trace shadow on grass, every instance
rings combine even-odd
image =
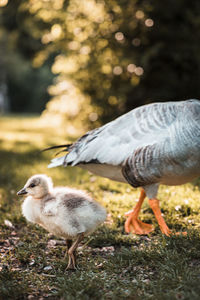
[[[192,181],[192,183],[194,187],[198,187],[199,191],[200,189],[200,177]]]

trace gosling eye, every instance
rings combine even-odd
[[[33,188],[33,187],[37,186],[33,183],[31,183],[29,187]]]

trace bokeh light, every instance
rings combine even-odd
[[[154,25],[154,21],[151,19],[146,19],[145,21],[145,25],[148,27],[152,27]]]
[[[121,32],[117,32],[115,35],[115,39],[118,41],[122,41],[124,38],[124,34]]]
[[[137,19],[143,19],[144,17],[144,12],[140,10],[138,10],[135,15]]]
[[[7,5],[8,4],[8,0],[0,0],[0,7],[3,7]]]
[[[98,118],[98,114],[95,112],[93,112],[89,114],[89,117],[90,121],[95,122]]]
[[[138,38],[134,38],[132,41],[132,44],[137,47],[140,46],[141,42],[142,41]]]
[[[120,66],[115,66],[113,69],[113,73],[116,75],[120,75],[123,71],[122,67]]]
[[[139,76],[143,75],[144,71],[142,67],[136,67],[134,71],[137,76]]]
[[[131,73],[133,73],[134,72],[136,68],[135,64],[129,64],[127,67],[127,71]]]

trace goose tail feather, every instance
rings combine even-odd
[[[64,165],[66,157],[67,156],[63,156],[61,157],[52,159],[50,165],[49,163],[48,168],[51,168]]]
[[[58,145],[46,148],[40,151],[42,152],[49,151],[49,150],[61,148],[65,148],[65,149],[61,151],[67,151],[70,146],[72,146],[72,144],[64,144],[62,145]]]
[[[68,155],[70,150],[69,148],[74,144],[64,144],[62,145],[58,145],[46,148],[41,151],[42,152],[51,150],[56,149],[63,148],[54,155],[56,156],[63,152],[68,152],[65,156],[59,157],[52,159],[50,165],[49,163],[48,168],[51,168],[59,166],[65,166],[71,163],[71,160],[69,163],[68,159]]]

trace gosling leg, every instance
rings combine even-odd
[[[64,258],[65,260],[68,254],[68,251],[72,245],[72,240],[71,239],[67,239],[66,241],[66,245],[67,249],[64,256]]]
[[[84,233],[80,233],[78,236],[78,237],[72,245],[68,251],[69,260],[68,261],[68,265],[66,269],[66,270],[71,269],[76,269],[76,261],[74,253],[76,250],[79,244],[83,239],[84,237]]]

